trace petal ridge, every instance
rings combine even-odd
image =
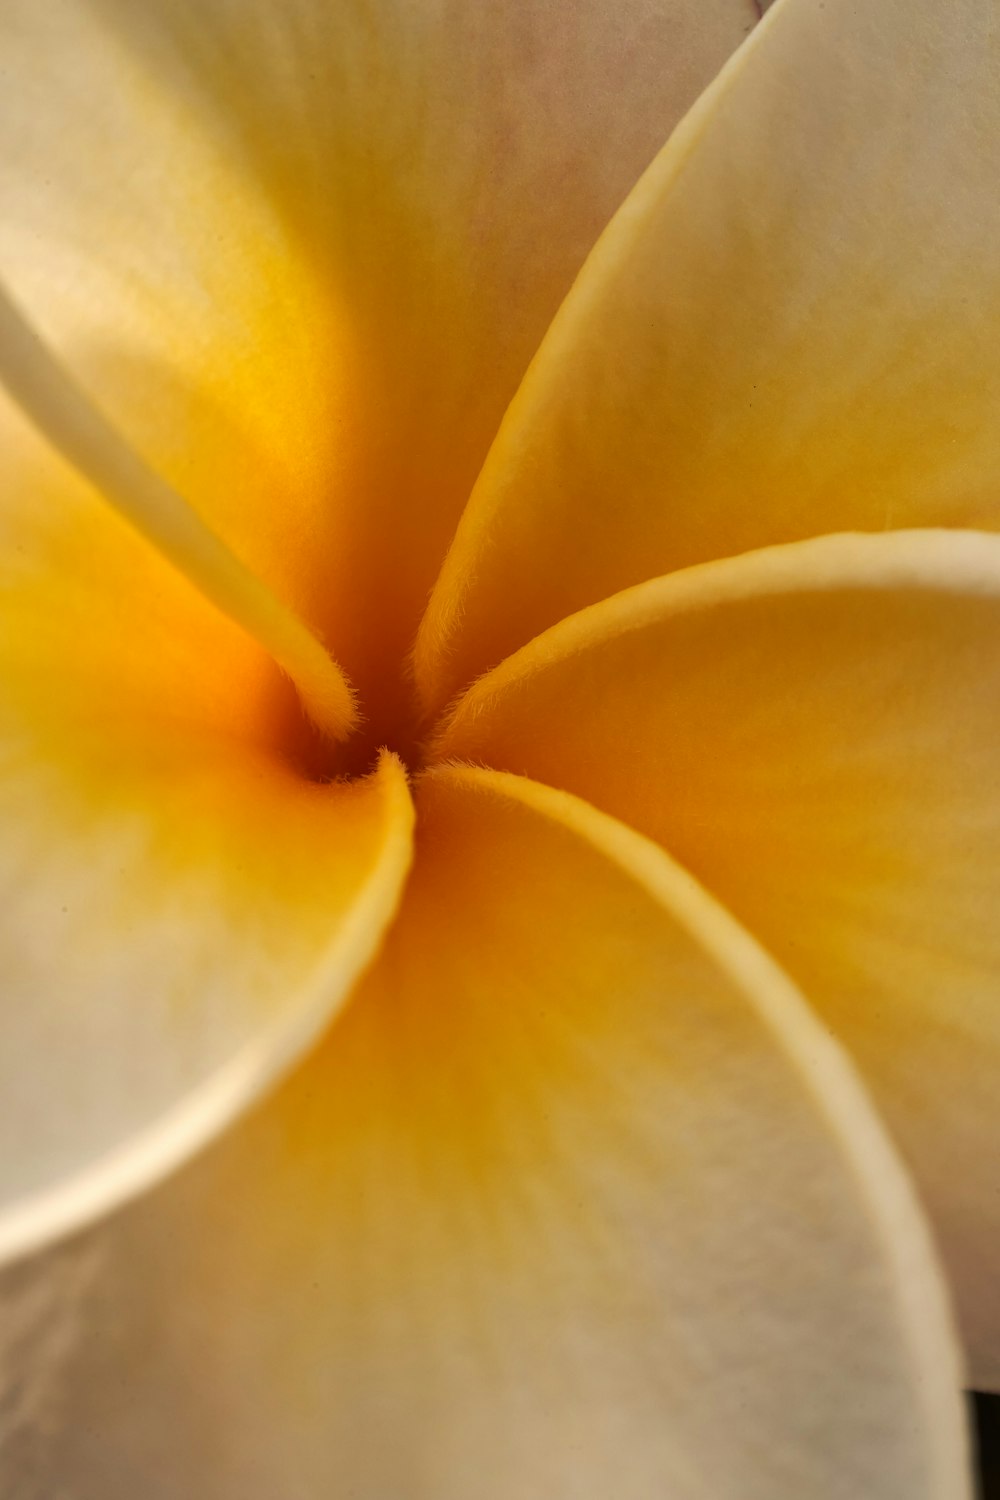
[[[729,601],[769,594],[832,590],[848,585],[860,589],[909,588],[964,594],[1000,595],[1000,538],[988,532],[925,529],[878,534],[842,533],[764,548],[729,558],[694,565],[633,586],[583,609],[550,627],[482,675],[449,706],[430,742],[430,759],[488,759],[488,746],[471,747],[468,735],[475,737],[474,725],[493,711],[508,691],[516,691],[520,683],[610,639],[643,630],[670,617]]]
[[[428,607],[414,655],[422,696],[430,709],[556,619],[645,578],[709,559],[822,533],[930,525],[993,526],[997,459],[992,414],[1000,387],[994,340],[997,288],[992,247],[999,228],[990,173],[1000,139],[1000,51],[988,17],[976,0],[959,0],[946,17],[930,0],[889,0],[875,11],[840,0],[775,5],[686,117],[603,234],[557,314],[487,456]],[[899,77],[905,108],[890,84]]]
[[[18,1260],[100,1219],[174,1171],[279,1082],[322,1033],[336,1008],[347,1000],[351,987],[373,960],[399,900],[412,856],[413,808],[405,772],[395,756],[385,752],[375,776],[383,783],[385,801],[382,849],[344,919],[290,1015],[282,1011],[176,1105],[131,1138],[65,1180],[7,1204],[0,1211],[0,1263]]]

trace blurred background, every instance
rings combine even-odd
[[[974,1401],[979,1442],[982,1500],[1000,1500],[1000,1395],[988,1395],[974,1394]]]

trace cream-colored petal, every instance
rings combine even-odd
[[[97,623],[54,608],[52,622],[40,621],[10,589],[0,644],[0,975],[0,1257],[15,1256],[102,1213],[185,1158],[272,1083],[315,1038],[370,960],[393,912],[409,859],[412,811],[402,767],[389,757],[369,780],[349,786],[318,783],[290,758],[191,721],[170,701],[146,712],[125,671],[117,683],[96,669],[89,647],[121,622],[112,603]],[[140,671],[147,634],[136,628],[126,666]],[[84,638],[78,650],[52,651],[53,641],[66,647],[74,622]],[[153,671],[146,685],[152,697],[171,676]],[[171,666],[184,667],[183,641]]]
[[[688,117],[608,229],[564,305],[506,417],[465,515],[422,628],[416,662],[423,695],[433,706],[558,619],[627,586],[693,563],[829,532],[943,525],[997,527],[1000,458],[1000,285],[995,247],[1000,240],[1000,37],[992,7],[981,0],[791,0],[777,6]]]
[[[443,753],[479,759],[568,787],[658,839],[736,913],[782,962],[858,1060],[913,1170],[933,1216],[955,1284],[978,1383],[1000,1383],[1000,1138],[994,1124],[1000,1052],[1000,539],[977,533],[920,532],[819,539],[698,568],[629,591],[549,631],[472,689],[443,743]]]
[[[111,1225],[80,1265],[60,1260],[59,1277],[93,1277],[67,1316],[62,1369],[34,1383],[48,1417],[44,1441],[32,1443],[30,1410],[21,1435],[51,1490],[71,1481],[76,1499],[315,1500],[315,1496],[420,1500],[803,1500],[920,1500],[967,1496],[958,1370],[928,1241],[901,1171],[847,1063],[764,952],[658,848],[582,803],[513,777],[444,769],[418,785],[418,855],[402,910],[376,968],[316,1054],[273,1099],[186,1172]]]
[[[343,374],[336,356],[338,316],[332,287],[322,285],[288,226],[223,144],[200,128],[175,90],[132,59],[125,44],[87,2],[60,0],[41,8],[13,0],[0,17],[4,86],[0,93],[0,277],[91,399],[140,454],[225,540],[241,560],[320,635],[324,633],[326,491],[334,439],[331,408]],[[36,461],[3,397],[0,469],[0,525],[56,530],[34,490]],[[64,549],[79,556],[90,543],[70,525]]]
[[[290,685],[259,645],[203,598],[53,453],[12,406],[2,405],[0,420],[0,890],[0,1255],[13,1255],[108,1208],[176,1163],[229,1120],[306,1048],[353,985],[393,912],[409,856],[412,812],[401,766],[389,760],[371,781],[351,789],[322,783],[329,762],[312,739]],[[115,356],[127,359],[145,300],[164,290],[162,315],[195,359],[204,353],[190,319],[236,316],[244,287],[231,265],[231,305],[182,258],[173,283],[168,274],[178,247],[165,234],[142,279],[142,243],[111,238],[117,255],[136,256],[130,278],[116,256],[88,258],[70,234],[43,240],[39,265],[80,271],[61,305],[122,313]],[[303,542],[292,526],[281,536],[281,507],[268,517],[274,549],[248,558],[298,606],[303,597],[282,587],[282,569]],[[225,180],[219,175],[184,179],[191,205]],[[234,406],[253,386],[232,344]],[[273,480],[244,448],[243,463],[250,487]],[[225,199],[233,234],[247,230],[238,193]],[[258,269],[275,247],[250,238],[245,251]],[[148,407],[154,388],[136,380],[130,388],[139,406]],[[101,181],[112,199],[124,183],[111,170]],[[250,413],[266,409],[274,389],[258,391]],[[37,111],[19,117],[26,132],[42,128]],[[113,139],[89,164],[116,159]],[[179,201],[162,183],[166,217]],[[21,86],[38,86],[38,71],[24,70]],[[195,445],[185,457],[196,471],[203,455]],[[177,423],[178,462],[189,429]]]
[[[756,20],[754,0],[636,0],[494,5],[485,0],[436,0],[430,4],[247,0],[49,0],[7,0],[0,24],[5,86],[0,94],[0,268],[142,452],[327,639],[367,702],[373,742],[399,708],[399,670],[456,521],[510,396],[588,249],[672,126]]]

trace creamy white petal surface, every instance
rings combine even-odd
[[[582,803],[516,778],[444,769],[419,784],[417,858],[403,909],[377,966],[324,1045],[280,1094],[182,1176],[109,1227],[97,1244],[106,1260],[79,1309],[77,1352],[64,1371],[60,1433],[47,1449],[48,1477],[84,1500],[166,1500],[193,1491],[203,1500],[311,1500],[318,1495],[419,1500],[593,1500],[738,1496],[743,1500],[963,1497],[966,1493],[959,1376],[936,1271],[906,1184],[849,1066],[759,947],[660,850]]]
[[[734,911],[780,960],[858,1060],[912,1167],[943,1243],[979,1384],[1000,1378],[1000,1303],[995,1272],[1000,1241],[1000,1146],[990,1123],[1000,1078],[1000,925],[996,920],[1000,865],[1000,696],[1000,538],[974,533],[924,531],[873,537],[830,537],[754,553],[643,584],[558,625],[479,682],[460,706],[440,753],[487,761],[574,790],[660,841]]]
[[[949,525],[995,528],[1000,464],[1000,281],[996,251],[1000,235],[1000,36],[992,6],[982,0],[789,0],[774,8],[685,120],[603,236],[531,366],[479,479],[424,622],[416,658],[423,696],[435,705],[565,614],[677,567],[827,532]]]

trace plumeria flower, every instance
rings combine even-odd
[[[759,25],[751,0],[4,0],[0,21],[0,495],[2,842],[0,1495],[129,1500],[957,1500],[970,1492],[961,1386],[998,1384],[1000,837],[1000,340],[998,334],[1000,27],[984,0],[778,0]]]

